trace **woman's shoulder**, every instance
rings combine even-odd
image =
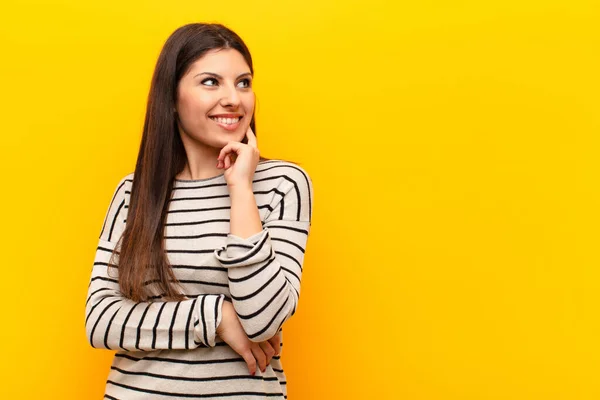
[[[133,173],[130,173],[121,178],[116,185],[106,213],[100,235],[100,239],[109,242],[117,240],[124,228],[124,226],[127,216],[131,190],[131,186],[133,181]]]
[[[285,205],[298,214],[295,217],[297,221],[311,221],[312,207],[314,196],[312,180],[306,168],[302,167],[298,163],[282,160],[266,160],[260,162],[256,170],[255,181],[269,182],[265,184],[277,188],[285,194],[280,198],[286,198]],[[298,204],[303,205],[298,208]]]
[[[132,184],[133,184],[134,174],[135,173],[131,172],[121,177],[121,178],[117,184],[117,188],[116,191],[117,191],[121,188],[126,188],[126,191],[130,192]]]
[[[120,183],[126,182],[124,183],[131,185],[133,182],[134,176],[134,172],[130,172],[132,173],[129,173],[123,177],[121,178]]]
[[[118,205],[121,201],[125,205],[129,203],[129,198],[131,193],[131,189],[133,182],[133,172],[124,176],[119,180],[114,189],[113,196],[111,203],[112,205],[116,201]]]
[[[312,181],[309,172],[299,164],[294,162],[277,159],[261,160],[257,167],[256,172],[260,173],[261,177],[280,177],[289,181],[292,181],[298,184],[303,183],[312,186]]]

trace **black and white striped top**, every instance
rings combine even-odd
[[[175,180],[165,227],[165,247],[169,261],[187,297],[182,301],[163,301],[159,296],[150,302],[133,302],[120,293],[116,268],[106,269],[109,258],[125,227],[133,175],[127,175],[118,184],[106,215],[95,257],[86,303],[85,322],[88,340],[93,347],[116,350],[106,386],[105,399],[163,399],[186,398],[236,399],[287,398],[286,380],[280,357],[275,356],[263,374],[258,367],[255,376],[250,375],[245,361],[216,335],[216,327],[220,323],[222,301],[231,301],[250,340],[258,342],[270,339],[297,310],[304,255],[311,222],[313,195],[312,181],[304,169],[292,163],[279,160],[269,160],[258,163],[253,180],[253,189],[263,227],[262,231],[246,239],[230,234],[230,198],[224,174],[211,178],[199,180]]]

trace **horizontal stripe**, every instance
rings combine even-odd
[[[111,369],[115,370],[123,374],[131,375],[146,376],[160,379],[180,381],[203,382],[211,381],[230,380],[250,380],[273,381],[278,381],[278,377],[267,377],[247,375],[221,376],[214,376],[202,378],[194,377],[189,377],[173,376],[160,374],[141,372],[137,372],[129,371],[112,366]]]
[[[183,236],[166,236],[163,238],[168,239],[198,239],[208,237],[227,237],[227,233],[210,233],[206,234],[193,235]]]
[[[118,353],[114,356],[128,359],[136,362],[143,361],[152,361],[168,363],[185,364],[194,365],[215,364],[230,363],[237,362],[241,362],[246,363],[242,357],[223,359],[215,359],[191,360],[159,357],[146,357],[140,358],[136,357],[126,354]]]
[[[190,393],[170,392],[155,390],[146,389],[114,382],[110,380],[107,380],[107,383],[127,389],[140,392],[168,396],[190,398],[198,398],[221,397],[244,396],[257,396],[276,397],[280,397],[283,395],[280,393],[251,392],[246,391],[244,392],[222,392],[211,394],[194,394]]]
[[[185,265],[171,265],[171,268],[176,269],[185,269],[198,270],[196,271],[202,270],[213,271],[226,272],[228,268],[215,266],[214,267],[210,266],[205,266]]]
[[[105,251],[111,253],[113,252],[113,250],[99,246],[98,245],[97,250]]]
[[[203,212],[221,210],[226,210],[230,209],[229,205],[224,207],[214,207],[210,208],[194,209],[185,209],[169,210],[168,212],[169,214],[182,213]]]
[[[224,222],[229,223],[229,219],[209,219],[211,220],[195,221],[188,221],[175,223],[169,222],[165,223],[165,226],[184,226],[197,225],[213,223],[220,223]]]

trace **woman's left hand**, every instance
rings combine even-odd
[[[247,144],[239,142],[229,142],[220,152],[218,158],[217,168],[225,168],[224,176],[229,187],[246,185],[251,187],[255,171],[260,158],[260,154],[257,145],[256,137],[249,126],[245,136],[249,139]]]
[[[276,335],[266,341],[260,342],[259,343],[260,348],[262,349],[266,357],[266,366],[270,365],[273,356],[280,356],[280,345],[281,337],[278,332]]]

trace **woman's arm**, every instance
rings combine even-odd
[[[123,296],[119,289],[118,274],[115,268],[107,269],[110,257],[124,229],[131,183],[130,175],[120,181],[107,212],[97,249],[91,276],[85,308],[85,324],[87,337],[92,347],[97,348],[150,351],[160,349],[189,349],[201,346],[214,346],[217,327],[221,320],[221,311],[224,298],[222,294],[201,295],[196,298],[180,301],[135,302]]]
[[[231,193],[231,232],[227,238],[225,247],[215,250],[215,255],[221,265],[228,269],[229,285],[233,304],[242,325],[250,340],[257,342],[265,341],[275,335],[286,320],[295,313],[299,298],[303,259],[311,222],[312,198],[312,182],[304,170],[296,166],[281,168],[281,174],[286,176],[282,184],[273,189],[278,200],[260,228],[257,207],[251,188],[245,189],[233,189]]]
[[[230,234],[243,238],[248,238],[261,232],[263,228],[255,198],[251,184],[246,187],[235,186],[229,189],[231,201],[230,222]]]

